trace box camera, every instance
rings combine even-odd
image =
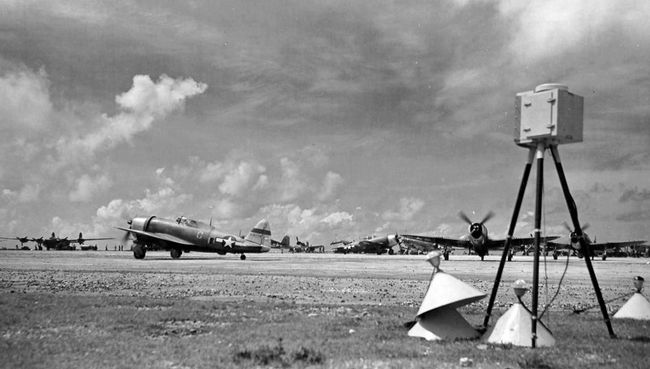
[[[567,86],[556,84],[543,84],[538,86],[532,91],[521,92],[516,95],[515,108],[515,124],[514,141],[521,146],[534,146],[541,141],[547,144],[561,144],[577,142],[583,142],[583,97],[569,92]]]

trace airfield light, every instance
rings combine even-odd
[[[513,285],[514,292],[518,299],[521,299],[525,294],[528,290],[528,286],[526,282],[522,279],[518,279],[520,280],[515,281]]]
[[[644,278],[640,276],[637,276],[633,278],[633,282],[634,286],[637,290],[638,293],[641,293],[642,288],[643,290]]]

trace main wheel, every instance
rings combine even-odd
[[[180,249],[172,249],[170,252],[170,254],[173,259],[177,259],[180,258],[181,254],[182,254],[182,250]]]
[[[246,260],[246,258],[245,254],[241,254],[240,259],[242,260]]]
[[[146,254],[146,250],[144,246],[139,244],[135,244],[133,248],[134,258],[139,259],[144,259]]]

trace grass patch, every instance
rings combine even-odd
[[[324,363],[325,360],[323,355],[320,351],[310,348],[302,346],[295,350],[288,352],[284,348],[281,337],[274,346],[262,345],[257,347],[238,350],[233,354],[233,361],[238,364],[245,362],[251,362],[258,365],[269,366],[274,366],[278,365],[282,367],[290,367],[294,365],[315,365]]]
[[[646,334],[649,323],[624,320],[613,320],[614,328],[620,338],[610,339],[599,314],[570,315],[555,312],[545,320],[553,331],[557,343],[553,347],[535,349],[486,345],[478,341],[444,342],[430,342],[409,337],[402,323],[413,319],[416,309],[391,306],[348,306],[249,301],[213,301],[114,296],[89,296],[30,293],[0,293],[0,351],[3,355],[3,367],[56,368],[108,368],[123,367],[156,368],[325,367],[340,368],[375,367],[430,368],[433,362],[438,368],[456,368],[463,357],[472,359],[474,367],[540,369],[605,367],[610,368],[646,368],[646,352],[650,347]],[[469,310],[461,312],[469,322],[476,324],[482,320],[482,312]]]

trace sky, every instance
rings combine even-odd
[[[514,142],[514,95],[548,82],[562,83],[584,98],[584,142],[559,145],[560,156],[582,223],[589,223],[588,235],[603,241],[650,239],[650,3],[643,1],[482,0],[342,1],[317,0],[65,1],[0,0],[0,236],[75,236],[82,231],[85,237],[122,236],[116,228],[134,216],[187,217],[211,222],[224,232],[247,232],[260,218],[269,219],[274,239],[287,234],[315,244],[394,233],[412,233],[454,237],[467,233],[467,225],[457,217],[461,210],[477,221],[491,210],[497,215],[486,224],[494,238],[506,235],[528,153]],[[549,235],[564,235],[570,218],[551,156],[545,155],[542,232]],[[516,236],[528,236],[534,229],[535,174],[533,170],[516,228]]]

